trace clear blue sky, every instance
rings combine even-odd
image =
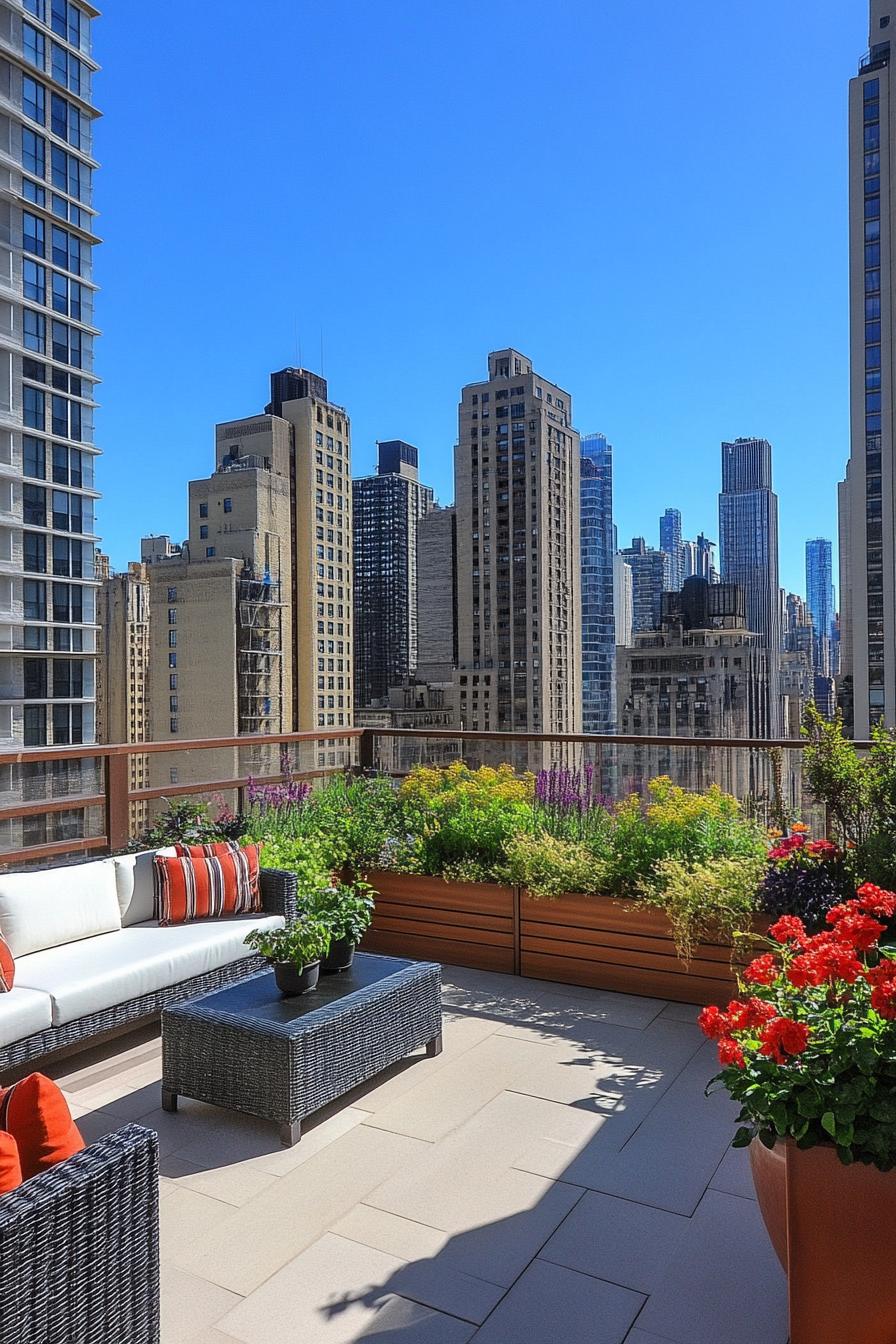
[[[107,241],[98,252],[100,400],[99,529],[117,567],[136,556],[143,532],[186,533],[186,481],[212,470],[214,423],[263,409],[269,371],[301,360],[327,376],[331,394],[352,416],[355,475],[371,470],[376,438],[402,437],[420,446],[423,476],[450,502],[458,389],[484,374],[487,351],[512,344],[572,393],[577,427],[606,433],[615,447],[615,501],[621,545],[637,532],[658,543],[658,515],[667,505],[682,508],[686,536],[702,529],[716,539],[720,439],[755,434],[771,439],[781,518],[782,583],[803,592],[805,537],[836,534],[836,486],[848,454],[846,86],[867,41],[866,0],[743,0],[561,0],[549,7],[537,0],[324,0],[221,0],[213,7],[187,0],[171,22],[146,22],[141,7],[113,2],[96,26],[95,54],[106,69],[97,81],[100,232]]]

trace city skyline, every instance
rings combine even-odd
[[[260,48],[228,4],[215,34],[185,12],[186,33],[212,40],[209,65],[190,97],[184,54],[175,55],[176,101],[156,121],[127,98],[132,73],[170,59],[159,34],[132,34],[126,12],[107,15],[98,34],[105,116],[98,133],[106,254],[100,276],[104,387],[97,434],[105,448],[99,530],[117,568],[132,557],[127,529],[186,535],[182,498],[166,481],[180,463],[186,477],[201,474],[208,451],[208,424],[241,414],[262,371],[294,362],[322,369],[354,411],[357,474],[372,469],[376,438],[400,437],[417,444],[439,500],[449,504],[457,387],[477,376],[481,350],[520,344],[547,374],[576,389],[579,429],[599,425],[615,444],[619,535],[653,534],[653,520],[670,504],[682,509],[684,535],[713,534],[713,490],[706,487],[721,439],[756,433],[775,443],[785,587],[801,586],[804,512],[812,510],[813,530],[834,538],[834,486],[847,451],[844,82],[864,41],[864,7],[821,5],[808,35],[800,17],[763,5],[740,17],[697,2],[687,44],[672,14],[658,10],[648,60],[651,74],[625,156],[613,146],[615,119],[595,116],[584,93],[594,62],[609,104],[625,105],[625,61],[637,23],[629,12],[564,15],[549,37],[579,73],[566,84],[531,150],[538,158],[555,139],[583,207],[569,250],[556,251],[554,226],[533,221],[509,245],[506,264],[540,269],[573,291],[569,325],[551,330],[517,293],[504,300],[500,323],[482,281],[494,262],[479,254],[480,224],[458,230],[457,201],[476,172],[475,146],[498,91],[486,92],[477,60],[460,62],[469,112],[440,131],[438,167],[424,168],[415,226],[388,237],[407,201],[403,165],[422,135],[398,117],[405,73],[430,120],[449,86],[422,82],[413,69],[419,42],[458,42],[437,13],[422,14],[393,34],[382,57],[395,76],[396,93],[385,100],[369,69],[383,42],[359,6],[339,39],[343,67],[339,105],[309,113],[322,150],[374,197],[363,241],[352,209],[325,230],[315,213],[290,208],[301,187],[285,183],[285,209],[265,220],[260,249],[217,218],[212,230],[205,219],[219,204],[196,181],[197,127],[185,104],[210,92],[211,71],[233,56],[235,31],[246,39],[244,75],[249,85],[264,72],[266,99],[225,147],[203,135],[203,178],[222,167],[257,180],[275,173],[276,146],[264,143],[262,120],[276,115],[296,76],[278,83],[283,57]],[[161,329],[170,356],[165,396],[176,413],[165,436],[132,412]],[[173,188],[190,199],[187,229],[166,232],[165,249],[158,249],[159,207],[143,203],[142,174],[165,175],[173,144]],[[707,157],[726,166],[714,190],[714,208],[725,222],[708,254],[696,259],[685,240],[705,208]],[[721,40],[733,54],[732,82],[751,76],[751,105],[726,95],[709,125],[701,110],[717,90],[712,54]],[[815,221],[807,274],[794,276],[780,255],[780,236],[809,208]],[[811,390],[807,408],[796,408],[785,383],[793,352],[785,334],[795,305],[808,335],[795,358]],[[711,307],[700,298],[709,275],[728,289],[739,320],[716,342]],[[791,163],[773,130],[783,119],[812,148],[812,160],[794,193]],[[675,226],[630,225],[647,203],[644,184],[657,171]],[[348,131],[373,116],[373,163],[360,167]],[[783,82],[769,50],[798,50],[808,59]],[[311,17],[315,45],[324,50],[334,24],[322,12]],[[653,370],[650,398],[636,392],[637,365]],[[761,204],[770,191],[781,199],[774,227]],[[297,19],[278,5],[285,49]],[[132,489],[142,503],[135,527],[123,504]],[[497,15],[477,14],[487,38],[498,33]],[[216,337],[236,312],[238,328],[226,342]],[[522,13],[519,34],[500,33],[517,50],[527,23]],[[388,285],[370,275],[370,248]],[[675,312],[676,340],[669,350],[668,316]],[[676,164],[675,176],[662,175],[660,160]],[[468,267],[470,284],[457,285],[458,270]],[[499,189],[511,167],[495,167]],[[246,206],[252,223],[261,193]],[[688,493],[674,498],[684,473]]]

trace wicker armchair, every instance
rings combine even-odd
[[[0,1344],[160,1344],[159,1284],[158,1137],[151,1130],[129,1124],[0,1198]]]

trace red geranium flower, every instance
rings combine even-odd
[[[885,956],[876,966],[869,968],[864,972],[865,978],[871,985],[885,985],[896,981],[896,961]]]
[[[842,980],[852,984],[864,970],[862,963],[856,958],[853,946],[845,942],[830,941],[819,944],[796,957],[787,970],[787,977],[794,986],[801,988]]]
[[[705,1035],[711,1039],[718,1040],[728,1032],[729,1028],[728,1019],[716,1005],[710,1005],[702,1010],[698,1017],[698,1024]]]
[[[789,941],[802,942],[806,936],[806,930],[803,921],[794,915],[783,915],[769,929],[769,935],[778,942],[785,943]]]
[[[745,982],[767,985],[771,984],[777,977],[779,970],[777,961],[773,953],[766,953],[754,959],[743,971],[742,978]]]
[[[742,1048],[736,1041],[729,1037],[724,1037],[719,1041],[718,1048],[719,1060],[723,1067],[734,1065],[739,1068],[745,1068],[745,1060]]]
[[[880,936],[886,930],[886,925],[861,912],[847,912],[834,921],[830,920],[833,910],[828,916],[829,921],[834,923],[834,933],[838,939],[852,944],[857,950],[866,951],[875,946]]]
[[[837,845],[830,841],[825,839],[819,839],[809,843],[807,847],[807,852],[815,857],[824,858],[833,857],[839,854],[839,849]]]
[[[745,1001],[732,1001],[728,1007],[727,1015],[730,1032],[753,1029],[768,1022],[777,1016],[777,1010],[773,1004],[768,1003],[753,996]]]
[[[781,1064],[787,1062],[787,1057],[799,1055],[806,1049],[810,1033],[807,1025],[782,1016],[768,1023],[761,1034],[760,1053],[774,1059],[776,1063]]]
[[[886,982],[878,984],[873,988],[870,1001],[872,1008],[885,1018],[892,1020],[896,1019],[896,980],[892,979]]]
[[[873,884],[867,883],[857,889],[858,903],[864,910],[874,915],[889,919],[896,915],[896,893],[888,892]]]

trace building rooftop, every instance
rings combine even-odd
[[[446,967],[444,1054],[404,1061],[311,1120],[299,1145],[283,1150],[275,1126],[182,1098],[175,1116],[160,1110],[161,1049],[155,1030],[126,1037],[64,1062],[54,1069],[88,1141],[135,1119],[158,1131],[161,1142],[163,1344],[345,1344],[365,1340],[397,1344],[786,1344],[786,1284],[761,1223],[744,1152],[730,1149],[735,1109],[724,1095],[703,1095],[716,1063],[688,1005]]]

